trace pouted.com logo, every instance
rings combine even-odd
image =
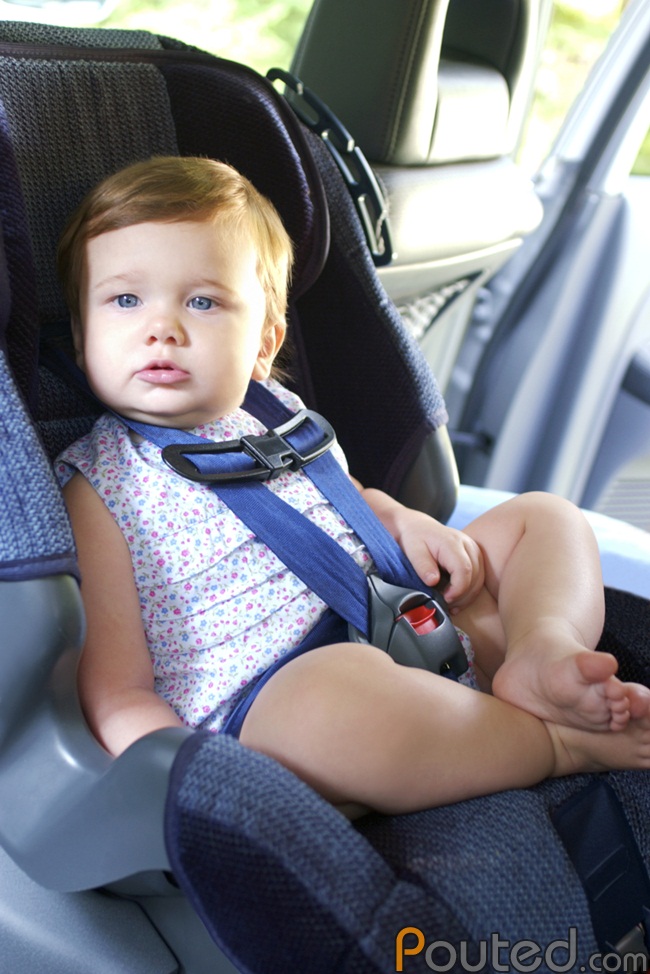
[[[405,926],[398,932],[395,942],[395,971],[399,974],[404,971],[405,958],[422,955],[429,970],[436,972],[448,972],[459,969],[472,974],[485,971],[524,974],[537,971],[541,968],[554,974],[577,972],[584,974],[610,974],[614,972],[642,972],[648,970],[648,958],[645,952],[593,954],[583,963],[578,963],[578,939],[576,927],[569,928],[567,939],[558,939],[543,947],[532,940],[507,941],[494,932],[489,939],[471,943],[461,941],[455,944],[442,940],[435,940],[427,944],[425,934],[419,927]]]

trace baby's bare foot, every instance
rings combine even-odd
[[[617,662],[612,655],[588,650],[569,634],[565,627],[549,624],[544,630],[530,635],[524,643],[514,647],[494,677],[492,688],[494,695],[553,723],[594,731],[622,731],[632,718],[637,718],[644,714],[650,700],[650,690],[637,684],[622,683],[616,676]]]
[[[647,700],[643,716],[631,718],[624,729],[617,733],[592,731],[545,722],[555,751],[555,769],[552,776],[560,776],[576,773],[616,770],[650,770],[650,705]],[[642,709],[639,701],[637,709]]]

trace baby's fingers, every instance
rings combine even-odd
[[[441,583],[441,570],[436,559],[429,548],[423,541],[419,541],[417,545],[413,545],[408,553],[409,559],[415,571],[425,584],[430,587],[435,587]]]
[[[448,603],[455,608],[460,608],[471,603],[484,585],[484,573],[482,557],[479,547],[468,537],[463,546],[462,551],[458,553],[453,565],[448,566],[449,581],[443,593]]]

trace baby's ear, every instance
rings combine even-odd
[[[286,323],[283,321],[268,324],[263,335],[259,352],[253,371],[252,378],[258,381],[268,378],[271,373],[273,363],[284,341],[286,333]]]

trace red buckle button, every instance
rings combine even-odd
[[[409,609],[399,617],[397,621],[404,619],[408,622],[418,635],[424,635],[434,631],[439,626],[439,622],[436,616],[436,611],[435,606],[429,606],[425,604]]]

